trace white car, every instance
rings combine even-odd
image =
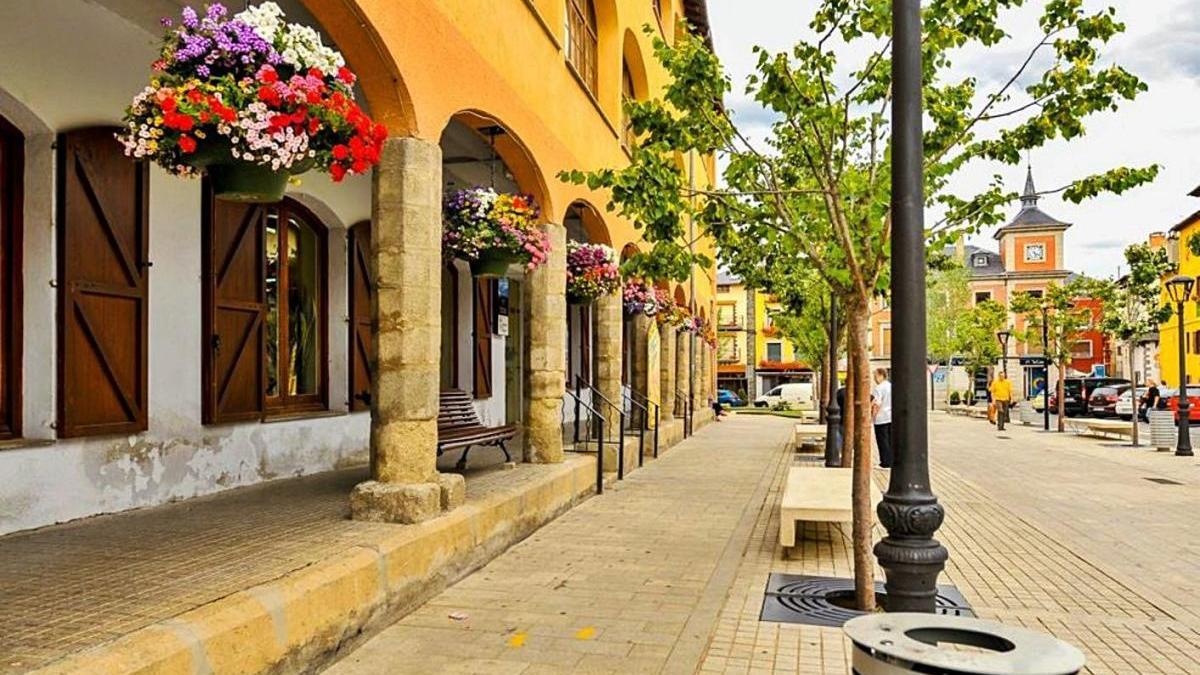
[[[1131,420],[1134,414],[1135,408],[1134,404],[1133,389],[1128,389],[1119,396],[1115,405],[1114,412],[1121,420]],[[1138,400],[1143,396],[1146,388],[1142,387],[1137,389],[1136,395]]]
[[[782,384],[772,389],[755,399],[754,407],[772,407],[780,403],[787,403],[798,410],[815,410],[816,406],[814,394],[814,388],[812,382],[797,382]]]

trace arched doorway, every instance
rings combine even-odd
[[[578,385],[582,389],[595,384],[597,350],[596,337],[596,313],[594,303],[582,304],[567,302],[567,349],[566,386],[572,390]],[[592,205],[582,201],[576,201],[569,206],[563,219],[568,243],[609,244],[608,232],[597,210]]]
[[[21,295],[22,203],[24,172],[24,137],[16,127],[0,115],[0,439],[20,436],[21,332],[22,328],[21,313],[22,302]]]
[[[486,425],[518,424],[523,421],[526,360],[523,287],[526,273],[517,265],[510,266],[507,273],[498,277],[475,277],[466,261],[452,259],[443,268],[441,282],[441,366],[439,382],[442,390],[461,390],[471,394],[481,421]],[[460,190],[481,187],[500,193],[529,195],[544,213],[546,192],[539,171],[519,139],[497,120],[477,111],[459,113],[450,120],[441,136],[443,198]],[[476,451],[471,460],[486,463],[485,451]]]

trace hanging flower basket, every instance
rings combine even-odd
[[[458,258],[468,261],[475,276],[504,276],[511,264],[521,264],[528,270],[535,269],[547,260],[550,246],[547,234],[537,223],[538,209],[530,196],[498,193],[490,188],[475,187],[454,192],[446,196],[443,207],[443,256],[448,259]]]
[[[623,303],[625,314],[634,315],[641,313],[651,317],[656,315],[660,309],[654,288],[641,280],[631,279],[626,282],[623,291]]]
[[[169,172],[183,177],[207,173],[217,198],[251,202],[272,202],[281,199],[290,177],[313,169],[328,173],[336,183],[348,175],[364,174],[377,163],[388,130],[365,115],[354,100],[355,75],[345,67],[343,55],[322,44],[319,34],[309,26],[285,23],[283,11],[274,2],[265,2],[232,16],[221,3],[206,6],[203,17],[190,7],[184,8],[178,24],[169,18],[161,21],[167,31],[149,85],[136,95],[125,113],[124,130],[117,135],[128,156],[153,160]]]
[[[600,297],[617,291],[621,288],[619,268],[615,250],[603,244],[591,244],[572,241],[568,243],[567,258],[567,299],[571,304],[588,305]]]

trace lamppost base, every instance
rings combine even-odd
[[[1189,457],[1194,456],[1194,451],[1190,448],[1177,448],[1175,452],[1175,456],[1185,457]]]
[[[932,613],[936,611],[937,588],[938,577],[944,569],[948,556],[948,550],[934,539],[912,540],[886,537],[874,546],[874,552],[885,573],[885,593],[883,600],[886,612],[913,612]]]

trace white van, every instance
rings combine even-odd
[[[794,409],[803,410],[816,410],[816,406],[813,383],[809,382],[783,383],[757,398],[754,402],[755,407],[771,407],[782,402],[790,404]]]

